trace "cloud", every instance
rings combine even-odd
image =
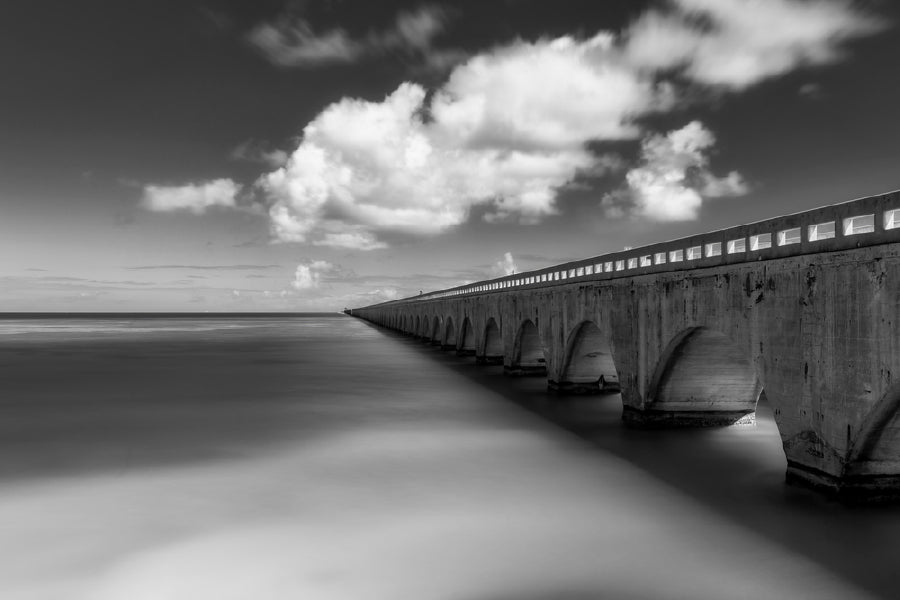
[[[184,265],[170,264],[168,265],[143,265],[139,266],[125,267],[126,270],[211,270],[218,271],[235,270],[239,271],[273,269],[281,268],[281,265],[269,264],[254,265],[250,264],[218,265]]]
[[[511,275],[517,272],[517,267],[512,255],[510,252],[506,252],[501,260],[500,260],[494,264],[491,270],[491,275],[496,277],[508,275]]]
[[[236,198],[242,186],[229,179],[222,178],[202,183],[194,183],[178,186],[144,185],[143,191],[142,205],[145,209],[156,212],[168,212],[186,210],[197,214],[201,214],[211,207],[220,207],[233,208],[237,207]]]
[[[625,57],[633,66],[652,71],[677,69],[687,78],[701,84],[739,90],[803,66],[827,64],[841,58],[840,42],[879,31],[886,26],[880,20],[853,10],[850,0],[765,0],[669,0],[669,11],[651,10],[644,13],[626,32]]]
[[[287,162],[288,154],[283,150],[269,148],[266,144],[252,140],[246,140],[237,146],[231,151],[230,156],[233,160],[238,160],[264,164],[272,168],[276,168],[282,166]]]
[[[629,139],[640,132],[631,122],[632,116],[659,107],[663,101],[654,82],[635,78],[612,59],[612,37],[601,35],[581,42],[571,38],[517,43],[471,60],[456,69],[428,103],[426,91],[420,84],[404,83],[381,103],[346,98],[329,106],[304,129],[303,139],[285,166],[258,179],[256,187],[268,201],[273,235],[280,240],[369,249],[380,247],[378,236],[388,231],[431,236],[463,223],[474,205],[488,206],[487,219],[534,223],[556,211],[556,190],[572,181],[580,171],[594,171],[611,161],[596,157],[584,144],[590,139]]]
[[[375,289],[373,291],[361,294],[361,296],[365,297],[371,302],[383,302],[398,299],[400,296],[399,290],[392,288]]]
[[[474,206],[484,207],[487,221],[514,220],[528,225],[556,212],[559,189],[572,185],[580,173],[603,174],[619,166],[615,157],[596,155],[586,148],[590,142],[645,138],[642,164],[626,174],[629,193],[618,198],[635,200],[637,212],[660,219],[695,219],[703,198],[745,194],[747,186],[737,172],[718,179],[708,171],[705,153],[713,143],[713,135],[697,123],[668,136],[648,135],[637,122],[640,116],[668,110],[679,103],[678,83],[686,77],[696,83],[738,90],[805,64],[821,64],[837,58],[839,41],[874,31],[876,22],[851,10],[849,4],[840,1],[813,3],[792,0],[752,3],[747,0],[675,0],[666,11],[648,11],[620,36],[605,31],[583,41],[573,37],[515,42],[475,56],[453,69],[444,85],[429,95],[421,85],[404,83],[380,103],[346,98],[329,106],[305,128],[303,138],[284,167],[260,178],[255,186],[268,201],[273,233],[277,239],[362,249],[379,248],[384,235],[396,232],[418,235],[434,235],[465,222]]]
[[[650,135],[642,141],[641,165],[630,170],[626,176],[626,189],[617,191],[605,196],[603,201],[609,216],[620,216],[624,213],[623,204],[633,204],[635,213],[654,220],[667,221],[689,220],[696,218],[704,197],[738,196],[747,193],[748,187],[741,175],[734,171],[721,178],[715,176],[708,170],[708,159],[706,152],[716,143],[713,134],[698,121],[692,121],[682,128],[663,135]]]
[[[413,11],[399,13],[391,27],[382,31],[373,31],[362,37],[355,38],[343,28],[336,28],[317,34],[308,21],[293,15],[284,14],[274,22],[260,24],[249,33],[248,38],[271,62],[282,66],[306,68],[338,63],[349,63],[394,51],[419,54],[427,56],[434,38],[443,31],[446,20],[446,13],[437,7],[423,7]]]
[[[626,172],[625,187],[604,197],[607,214],[635,213],[656,219],[695,219],[705,198],[742,195],[748,187],[737,171],[718,178],[710,172],[707,156],[715,137],[698,122],[664,135],[647,130],[645,116],[671,111],[703,96],[684,92],[696,86],[732,93],[798,68],[838,61],[844,41],[877,31],[882,23],[854,9],[848,0],[670,0],[660,9],[647,10],[622,32],[601,31],[591,37],[519,40],[477,54],[454,67],[442,85],[433,90],[405,81],[381,101],[344,98],[328,106],[308,124],[288,156],[277,156],[277,167],[257,178],[249,191],[268,216],[272,237],[277,241],[363,250],[383,249],[394,235],[437,235],[465,222],[475,207],[489,222],[512,221],[530,225],[558,212],[559,193],[624,168],[620,157],[596,152],[597,142],[642,141],[641,163]],[[399,14],[391,27],[356,38],[340,28],[317,34],[307,22],[286,16],[256,28],[250,37],[275,63],[298,66],[350,61],[394,51],[435,55],[432,45],[444,26],[446,15],[436,8]],[[210,206],[235,206],[240,187],[229,179],[180,187],[145,186],[145,205],[153,210],[205,210]]]
[[[323,275],[336,271],[337,267],[328,261],[318,260],[312,260],[299,264],[296,269],[294,279],[291,283],[291,287],[296,290],[306,290],[318,288]]]

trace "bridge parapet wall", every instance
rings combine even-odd
[[[391,304],[470,295],[515,289],[531,289],[565,284],[574,279],[578,281],[628,278],[649,273],[682,271],[873,246],[900,241],[900,192],[869,197],[674,240],[592,257],[545,268],[492,279],[384,303]],[[681,259],[673,261],[673,254],[681,253]],[[697,250],[692,258],[691,249]]]

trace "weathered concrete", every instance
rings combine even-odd
[[[787,480],[817,486],[847,498],[897,496],[900,487],[900,384],[892,376],[900,371],[900,236],[880,226],[864,244],[841,236],[815,253],[797,243],[799,255],[786,255],[781,248],[756,260],[731,260],[666,270],[654,267],[626,276],[598,277],[391,303],[353,310],[353,314],[382,325],[399,324],[401,331],[440,321],[440,343],[486,362],[501,361],[510,374],[545,373],[551,388],[572,393],[598,393],[602,377],[619,381],[625,421],[632,425],[648,427],[750,423],[761,391],[772,405],[788,463]],[[900,207],[900,196],[881,196],[876,209]],[[827,218],[810,211],[811,219]]]

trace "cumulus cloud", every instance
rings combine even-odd
[[[684,84],[735,92],[803,66],[824,64],[840,58],[841,42],[876,31],[880,22],[853,9],[849,0],[669,0],[662,8],[647,10],[622,32],[601,31],[592,37],[520,40],[475,55],[452,69],[443,85],[433,90],[406,81],[381,101],[344,98],[328,106],[305,127],[296,145],[253,183],[253,195],[268,214],[272,236],[279,241],[364,250],[382,249],[392,235],[434,235],[464,223],[476,206],[487,220],[533,224],[556,212],[559,192],[622,166],[619,158],[591,151],[597,141],[642,140],[641,163],[627,172],[624,188],[605,197],[608,214],[633,212],[657,219],[695,219],[704,198],[745,194],[748,187],[737,171],[718,178],[711,173],[707,159],[716,139],[698,122],[664,135],[648,131],[640,118],[685,104]],[[355,39],[340,28],[316,34],[307,23],[286,17],[276,23],[260,25],[250,37],[275,63],[299,66],[350,60],[387,51],[426,52],[442,29],[445,16],[435,8],[400,14],[390,28]],[[155,210],[205,210],[209,205],[234,206],[239,187],[228,179],[178,188],[147,186],[145,204]]]
[[[556,189],[572,181],[580,171],[594,170],[604,163],[584,146],[589,139],[629,139],[639,134],[630,117],[660,105],[660,95],[652,81],[637,79],[611,57],[613,38],[604,34],[581,42],[572,38],[517,43],[472,60],[454,70],[446,84],[426,103],[427,92],[420,84],[404,83],[381,103],[346,98],[328,107],[305,128],[303,139],[284,167],[259,178],[257,187],[268,200],[272,229],[277,239],[359,248],[375,248],[378,233],[394,231],[424,235],[439,233],[464,221],[474,205],[488,205],[488,220],[514,219],[530,224],[556,212]]]
[[[178,186],[144,185],[143,190],[142,206],[148,210],[158,212],[168,212],[182,210],[190,211],[196,214],[201,214],[211,207],[220,207],[233,208],[237,206],[236,200],[242,186],[227,178],[223,178],[201,183],[194,183]]]
[[[473,206],[486,206],[486,219],[534,223],[557,211],[556,196],[580,174],[602,172],[617,161],[589,152],[587,142],[645,138],[642,164],[627,174],[628,194],[619,194],[619,200],[632,199],[638,212],[659,219],[694,219],[704,198],[745,194],[747,186],[737,172],[718,179],[708,171],[706,154],[715,139],[699,122],[665,136],[645,134],[636,119],[651,112],[666,111],[679,101],[674,73],[700,84],[738,90],[805,64],[821,64],[837,58],[839,41],[873,31],[877,24],[839,0],[815,3],[793,0],[672,0],[665,11],[649,10],[621,35],[603,31],[588,39],[565,38],[515,42],[477,55],[453,69],[446,82],[429,96],[421,85],[405,83],[379,103],[346,98],[329,106],[305,128],[303,138],[284,167],[259,178],[256,186],[268,200],[273,234],[280,240],[367,249],[381,247],[380,236],[393,231],[429,236],[465,222]]]
[[[343,28],[336,28],[317,34],[307,20],[291,15],[283,15],[274,22],[260,24],[248,34],[249,41],[264,53],[267,58],[277,65],[296,67],[313,67],[325,64],[347,63],[393,51],[427,54],[433,40],[444,28],[446,17],[443,11],[435,7],[423,7],[415,11],[399,13],[391,27],[383,31],[374,31],[356,39]]]
[[[884,27],[883,22],[852,10],[851,0],[822,0],[814,2],[803,0],[669,0],[669,10],[649,10],[627,30],[624,57],[635,67],[653,71],[676,69],[697,83],[739,90],[769,78],[784,74],[801,66],[826,64],[840,58],[840,41],[876,32]]]
[[[502,276],[511,275],[517,272],[517,267],[511,252],[506,252],[501,260],[496,262],[491,270],[492,276]]]
[[[706,152],[716,143],[713,134],[698,121],[692,121],[683,127],[663,135],[651,135],[642,141],[641,164],[628,172],[626,176],[626,189],[608,194],[602,202],[608,207],[608,215],[617,216],[623,214],[622,204],[633,204],[635,212],[642,216],[657,220],[688,220],[696,218],[704,197],[738,196],[747,193],[748,187],[739,172],[733,171],[724,177],[717,177],[710,172]]]
[[[291,283],[291,287],[296,290],[306,290],[318,288],[321,282],[322,276],[336,271],[337,267],[328,261],[320,260],[312,260],[299,264],[296,269],[294,278]]]

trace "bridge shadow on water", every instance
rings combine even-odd
[[[622,406],[620,395],[561,396],[547,390],[544,377],[505,377],[502,367],[477,365],[472,358],[459,357],[418,340],[376,327],[381,332],[403,344],[421,347],[422,353],[441,365],[584,440],[595,450],[625,461],[723,518],[798,555],[807,557],[843,579],[876,596],[891,600],[900,597],[900,581],[896,561],[900,550],[900,506],[847,507],[809,490],[784,484],[786,462],[770,407],[762,402],[757,411],[758,425],[699,429],[644,430],[627,428],[621,420]]]

